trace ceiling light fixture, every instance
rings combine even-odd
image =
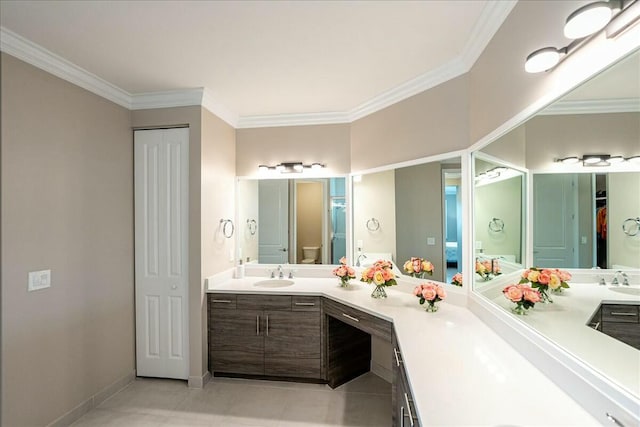
[[[640,18],[638,11],[640,0],[611,0],[609,1],[597,1],[581,7],[569,15],[565,22],[564,31],[565,36],[573,40],[570,44],[562,48],[550,47],[545,47],[537,50],[528,55],[525,62],[525,71],[529,73],[537,73],[550,70],[563,60],[572,52],[582,45],[587,39],[603,29],[607,29],[607,38],[614,37],[637,22]]]
[[[303,170],[310,169],[316,171],[323,169],[325,165],[320,163],[304,164],[301,162],[284,162],[274,166],[260,165],[258,167],[259,172],[264,173],[264,172],[275,171],[281,173],[301,173],[305,171]]]

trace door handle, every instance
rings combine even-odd
[[[281,248],[283,249],[279,249],[279,251],[286,252],[287,252],[287,248]]]
[[[173,290],[175,290],[179,287],[178,286],[174,284],[174,285],[171,286],[172,291]]]

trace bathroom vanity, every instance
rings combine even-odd
[[[599,424],[586,411],[466,308],[455,304],[457,294],[453,288],[438,313],[426,313],[411,292],[415,283],[410,279],[400,278],[399,285],[387,290],[387,300],[377,300],[370,297],[371,286],[354,280],[348,289],[340,288],[335,278],[296,278],[293,285],[277,288],[255,286],[265,278],[247,277],[243,279],[224,279],[208,286],[210,365],[213,375],[234,375],[320,382],[335,386],[369,370],[370,351],[369,336],[375,336],[392,343],[388,357],[393,370],[393,426],[441,425],[516,424],[522,422],[521,401],[534,401],[544,394],[546,411],[533,411],[526,416],[526,423],[545,425],[552,424],[595,425]],[[304,345],[297,347],[300,337],[293,332],[299,325],[304,329]],[[314,350],[320,349],[319,359]]]

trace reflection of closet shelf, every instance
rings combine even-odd
[[[596,197],[595,199],[596,201],[601,200],[607,200],[607,197],[605,196],[603,197]]]

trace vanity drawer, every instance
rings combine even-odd
[[[639,313],[637,305],[621,304],[602,304],[602,322],[632,323],[639,323]]]
[[[292,296],[292,305],[291,307],[292,311],[308,311],[319,312],[321,309],[321,304],[320,297],[306,296]]]
[[[324,313],[352,326],[370,334],[377,336],[387,341],[391,342],[391,322],[381,319],[364,312],[329,299],[325,298],[323,304]]]
[[[283,295],[265,295],[241,294],[237,296],[237,309],[258,310],[291,310],[292,304],[292,297]]]
[[[608,335],[633,347],[640,350],[640,325],[629,323],[631,322],[603,322],[601,325],[601,332]]]
[[[219,294],[208,294],[208,300],[209,308],[222,309],[236,309],[237,296],[234,294],[227,294],[221,293]]]

